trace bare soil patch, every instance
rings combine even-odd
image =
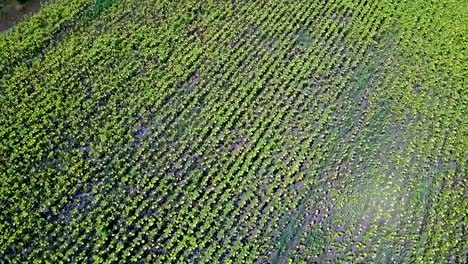
[[[28,16],[38,12],[43,4],[52,0],[27,0],[24,4],[20,4],[15,0],[0,0],[0,32],[4,32],[11,28],[15,27],[18,23]]]

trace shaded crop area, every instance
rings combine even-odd
[[[322,1],[256,1],[64,0],[51,3],[11,31],[0,35],[0,261],[8,263],[120,263],[467,263],[467,147],[468,5],[463,1]]]

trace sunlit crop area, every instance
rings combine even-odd
[[[56,0],[0,37],[0,263],[467,263],[468,192],[467,187],[468,151],[468,1],[456,0],[369,1],[365,0],[260,1],[78,0]]]

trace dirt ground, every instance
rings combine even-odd
[[[15,26],[28,15],[35,13],[39,11],[42,4],[51,0],[29,0],[25,3],[21,5],[16,2],[16,0],[0,0],[0,32],[3,32]]]

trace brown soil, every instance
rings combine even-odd
[[[49,0],[29,0],[25,3],[21,5],[16,2],[16,0],[0,0],[0,32],[6,31],[9,29],[14,27],[27,16],[35,13],[39,11],[42,4],[51,1]]]

